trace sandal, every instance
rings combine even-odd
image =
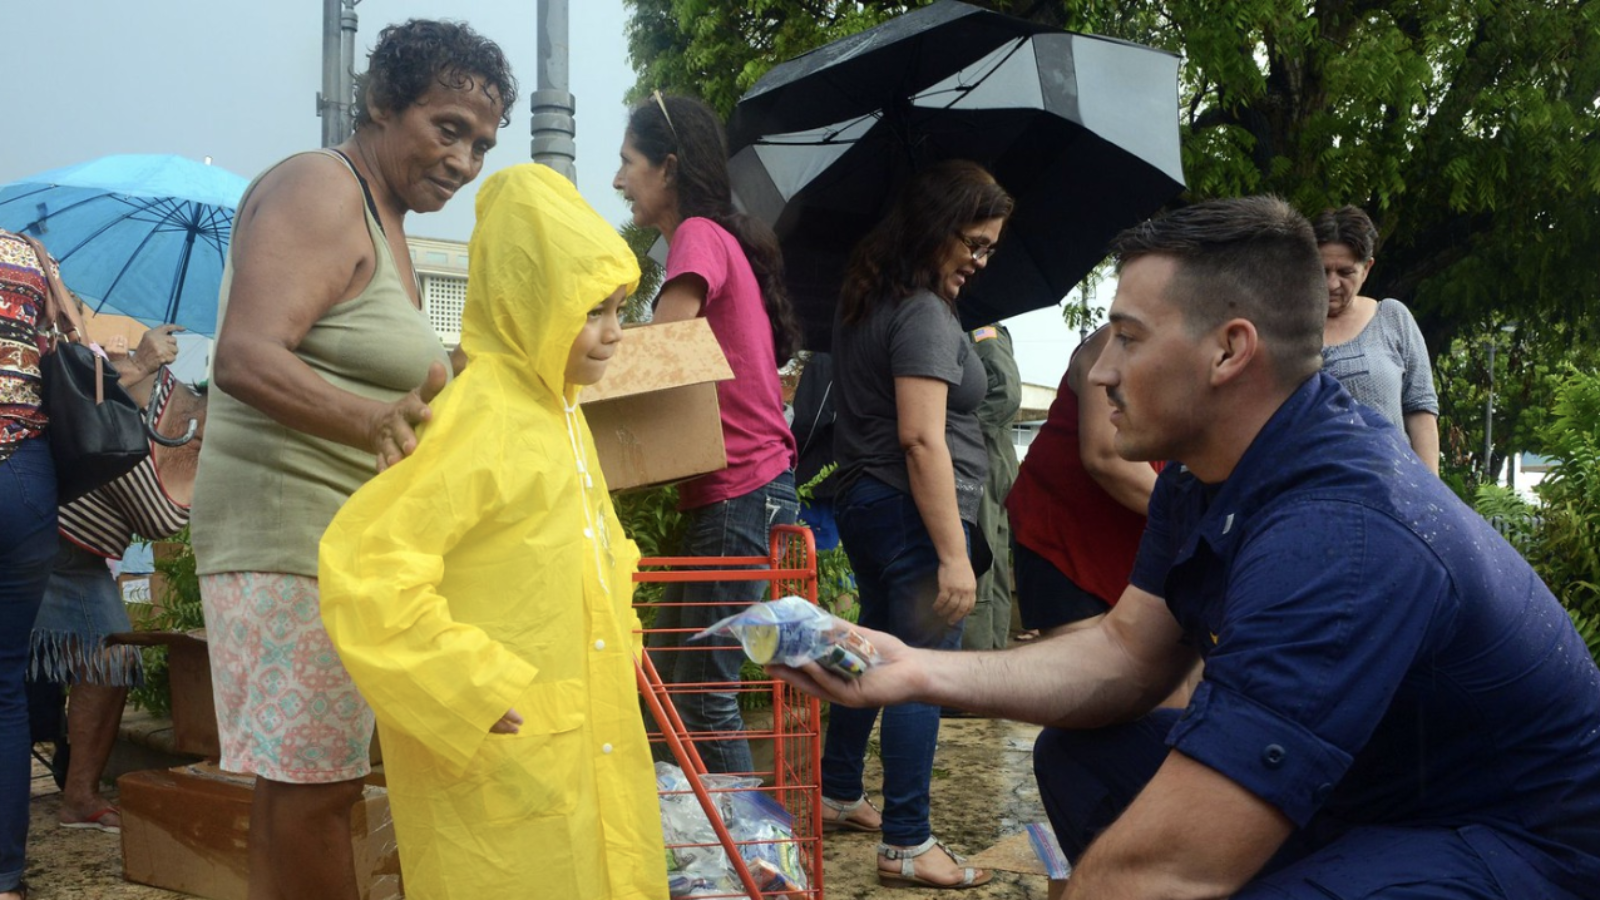
[[[944,852],[959,866],[965,861],[963,857],[957,855],[935,837],[931,836],[918,846],[910,848],[900,848],[880,843],[877,851],[880,859],[900,862],[900,872],[897,874],[878,869],[878,880],[881,887],[917,887],[941,889],[963,889],[987,884],[992,878],[993,873],[989,870],[963,866],[963,879],[956,883],[944,883],[932,881],[916,874],[914,861],[936,847]]]
[[[864,794],[854,802],[841,802],[822,796],[821,801],[823,806],[822,815],[822,828],[824,832],[847,830],[861,832],[881,832],[881,824],[877,826],[869,826],[855,819],[854,815],[864,805],[875,811],[880,811]]]
[[[121,834],[120,811],[116,806],[107,806],[97,810],[81,820],[68,822],[62,821],[58,823],[61,828],[70,829],[96,830],[110,834]],[[117,823],[109,823],[105,820],[111,817],[116,817]]]

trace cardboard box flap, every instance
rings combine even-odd
[[[599,383],[585,388],[580,399],[585,405],[688,385],[732,379],[733,374],[707,321],[703,317],[690,320],[629,328],[609,365],[605,376]]]

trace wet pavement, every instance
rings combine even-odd
[[[1026,824],[1045,820],[1031,772],[1031,746],[1039,728],[1001,720],[945,719],[943,723],[932,788],[932,817],[934,832],[957,852],[972,855],[1022,831]],[[36,762],[27,872],[32,900],[172,900],[188,896],[123,881],[119,836],[57,827],[60,796],[46,770]],[[870,897],[929,897],[926,890],[881,888],[876,882],[875,835],[846,832],[828,835],[824,850],[825,896],[829,900],[853,900]],[[1047,885],[1043,876],[997,871],[992,883],[954,895],[973,900],[1044,900]],[[866,773],[869,790],[880,784],[881,769],[876,758],[869,758]]]

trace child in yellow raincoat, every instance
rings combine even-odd
[[[496,173],[480,189],[461,339],[470,364],[431,404],[433,415],[414,455],[363,486],[338,513],[320,544],[321,613],[335,647],[378,719],[407,896],[413,900],[527,898],[666,898],[667,894],[662,831],[653,770],[636,694],[631,577],[639,554],[617,522],[578,400],[579,386],[598,381],[621,336],[616,310],[640,277],[634,254],[565,179],[540,164],[524,164]]]

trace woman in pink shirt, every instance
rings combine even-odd
[[[699,317],[707,319],[735,375],[717,386],[728,468],[679,484],[680,507],[690,518],[684,556],[767,556],[770,527],[796,522],[798,507],[793,477],[797,449],[784,416],[778,369],[798,350],[799,332],[783,283],[783,264],[776,237],[767,225],[732,208],[723,125],[712,111],[698,100],[656,94],[631,112],[614,185],[632,205],[635,225],[657,228],[670,246],[664,283],[656,301],[654,322],[667,322]],[[670,584],[654,623],[656,629],[700,629],[762,598],[764,582]],[[738,683],[743,651],[732,649],[657,653],[652,656],[666,683]],[[690,731],[737,733],[744,728],[733,691],[674,693],[680,715]],[[697,743],[709,771],[748,772],[754,767],[745,739]],[[650,647],[672,647],[692,630],[651,634]]]

